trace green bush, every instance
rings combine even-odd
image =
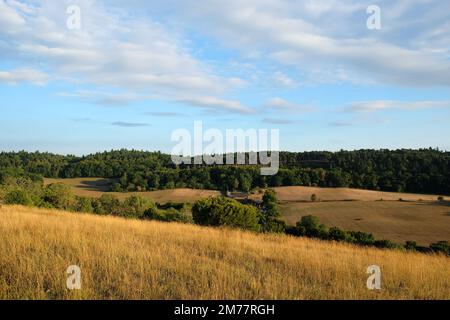
[[[144,214],[144,218],[148,219],[161,221],[166,222],[192,223],[192,219],[190,216],[183,213],[173,208],[170,208],[164,211],[165,210],[161,210],[154,208],[149,208]]]
[[[121,192],[123,191],[122,187],[120,183],[113,183],[111,186],[111,191],[114,192]]]
[[[88,213],[92,213],[94,212],[93,201],[91,198],[83,197],[76,196],[75,199],[73,206],[73,210],[77,212]]]
[[[262,196],[263,204],[266,205],[267,205],[271,203],[277,203],[277,200],[276,193],[273,189],[269,189],[265,191],[263,197]]]
[[[405,246],[404,246],[406,250],[415,251],[417,251],[418,247],[417,243],[414,241],[406,241]]]
[[[320,222],[319,218],[315,216],[309,215],[301,218],[301,219],[296,225],[296,229],[298,233],[298,235],[303,236],[319,238],[326,239],[328,235],[328,233],[326,227],[322,224]]]
[[[450,243],[447,241],[439,241],[435,243],[433,243],[430,245],[430,249],[434,252],[439,253],[443,253],[447,255],[450,255]]]
[[[45,187],[44,190],[42,200],[49,205],[54,208],[65,210],[70,209],[71,203],[73,196],[71,188],[69,186],[59,183],[55,184],[51,184]]]
[[[374,245],[375,241],[375,239],[372,234],[364,233],[366,232],[354,231],[349,231],[350,241],[350,242],[361,245],[366,246],[370,246]]]
[[[328,234],[328,238],[329,240],[340,241],[348,241],[349,239],[349,235],[346,231],[342,230],[337,227],[333,227],[329,229]]]
[[[267,222],[266,220],[263,226],[262,224],[262,230],[260,231],[275,233],[285,233],[286,231],[286,224],[284,221],[277,219],[269,219]]]
[[[169,208],[165,213],[166,221],[171,222],[188,223],[192,223],[192,217],[181,212],[173,208]]]
[[[197,201],[194,205],[192,209],[193,218],[195,222],[200,225],[213,226],[226,226],[233,227],[255,231],[260,231],[259,221],[260,217],[259,211],[255,207],[241,204],[234,200],[223,197],[216,197],[214,198],[208,198]]]
[[[170,201],[166,203],[161,205],[158,205],[159,208],[167,210],[167,209],[172,208],[176,209],[177,210],[183,210],[185,208],[185,204],[183,203],[177,203]]]
[[[92,204],[94,211],[94,213],[104,215],[118,215],[121,213],[122,207],[121,202],[114,195],[104,194],[98,199],[93,199]]]
[[[278,202],[275,191],[271,189],[265,191],[263,198],[263,207],[260,214],[260,223],[262,232],[269,232],[280,233],[285,232],[286,226],[285,222],[278,219],[281,215],[281,213],[278,207]]]
[[[125,217],[134,218],[143,218],[146,211],[151,208],[156,208],[156,204],[150,199],[146,198],[136,195],[132,195],[125,200],[122,206],[122,209],[120,215]]]
[[[26,190],[20,189],[15,189],[8,191],[4,196],[4,203],[10,205],[18,205],[31,206],[33,205],[33,201],[30,195]]]
[[[400,248],[400,246],[389,240],[384,239],[382,240],[375,240],[374,242],[374,246],[378,248],[395,249]]]

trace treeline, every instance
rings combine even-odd
[[[302,152],[296,153],[280,152],[280,170],[276,176],[261,176],[259,166],[205,165],[186,165],[176,166],[169,155],[158,152],[130,151],[124,150],[105,152],[82,157],[53,155],[48,153],[0,153],[0,181],[6,176],[28,175],[55,178],[101,177],[114,179],[111,187],[111,191],[140,191],[177,188],[182,187],[235,191],[248,191],[257,187],[297,186],[346,187],[385,191],[438,194],[450,195],[450,153],[432,149],[406,150],[367,150],[328,152]]]

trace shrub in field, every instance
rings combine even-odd
[[[223,197],[217,197],[213,198],[208,198],[197,201],[192,208],[193,219],[197,224],[211,226],[226,226],[233,227],[255,231],[260,231],[260,227],[259,222],[260,218],[260,214],[256,208],[252,206],[242,204],[234,200]]]
[[[264,224],[262,224],[262,228],[261,231],[275,233],[282,233],[286,232],[286,224],[284,221],[277,219],[271,219],[269,220],[264,222]]]
[[[77,212],[89,213],[93,213],[94,211],[93,203],[93,199],[85,197],[82,197],[76,196],[73,205],[73,210]]]
[[[400,248],[402,247],[389,240],[384,239],[382,240],[375,240],[374,242],[374,246],[379,248],[394,249]]]
[[[162,210],[155,208],[151,208],[147,210],[146,210],[144,214],[144,218],[147,219],[168,222],[191,223],[192,223],[192,218],[189,216],[173,208],[170,208],[166,210]]]
[[[414,241],[406,241],[405,246],[404,246],[406,250],[415,251],[417,250],[418,246],[416,242]]]
[[[298,233],[298,235],[310,237],[323,238],[327,238],[328,234],[328,232],[326,228],[322,223],[321,225],[319,218],[315,216],[309,215],[301,218],[301,219],[296,225],[296,229]]]
[[[92,204],[94,209],[95,214],[110,215],[118,215],[121,213],[122,207],[120,200],[116,197],[112,195],[107,194],[103,194],[99,199],[95,199]]]
[[[372,234],[367,233],[358,231],[349,231],[350,238],[350,242],[357,244],[366,246],[370,246],[374,245],[375,239]]]
[[[153,200],[149,199],[136,195],[132,195],[126,199],[122,205],[122,209],[120,213],[121,216],[132,218],[143,218],[146,211],[151,208],[156,208],[156,205]]]
[[[167,222],[174,222],[187,223],[191,223],[193,218],[173,208],[170,208],[164,212],[165,217]]]
[[[4,204],[15,205],[22,205],[29,206],[33,205],[33,201],[31,197],[27,191],[23,189],[14,189],[7,192],[6,193],[3,200]]]
[[[177,203],[170,201],[166,202],[168,203],[162,204],[158,204],[158,207],[166,210],[170,208],[173,208],[177,210],[183,210],[185,208],[185,204],[183,203]]]
[[[114,192],[122,192],[123,190],[121,184],[116,182],[117,183],[113,183],[111,186],[111,191]]]
[[[63,184],[57,183],[59,184],[50,184],[44,188],[42,200],[49,205],[54,208],[67,210],[70,209],[71,202],[73,198],[72,189],[68,186]]]
[[[266,190],[263,196],[263,208],[261,211],[260,217],[261,231],[264,232],[271,232],[280,233],[285,232],[286,226],[285,222],[278,219],[281,215],[281,213],[278,207],[278,202],[275,191],[271,189]]]
[[[265,191],[262,199],[264,204],[266,205],[270,203],[276,203],[277,201],[277,199],[275,191],[273,189],[269,189]]]
[[[434,252],[439,253],[443,253],[447,255],[450,255],[450,243],[447,241],[439,241],[430,245],[430,249]]]
[[[349,239],[349,234],[345,231],[337,227],[333,227],[329,229],[328,234],[328,238],[329,240],[340,241],[348,241]]]

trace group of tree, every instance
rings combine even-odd
[[[268,189],[263,196],[263,202],[262,206],[258,207],[254,205],[247,205],[226,197],[211,197],[199,200],[194,205],[192,209],[192,214],[194,222],[200,225],[209,226],[225,226],[267,233],[281,233],[285,232],[286,226],[284,221],[278,219],[281,215],[279,210],[275,191]]]
[[[180,187],[236,191],[247,191],[259,187],[296,186],[347,187],[386,191],[440,194],[450,195],[450,153],[433,149],[424,149],[416,150],[403,149],[399,150],[367,150],[328,152],[280,152],[280,170],[276,176],[261,176],[259,165],[174,165],[169,155],[158,152],[151,152],[122,150],[99,153],[81,157],[56,155],[47,153],[37,153],[20,152],[0,153],[0,181],[8,176],[28,175],[37,177],[60,178],[99,177],[114,179],[110,188],[114,191],[139,191],[165,189]]]

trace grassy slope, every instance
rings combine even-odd
[[[384,299],[432,299],[437,298],[450,299],[450,259],[446,257],[355,247],[349,245],[272,235],[260,235],[232,230],[203,228],[197,226],[126,220],[117,218],[75,214],[49,210],[4,206],[0,211],[0,298],[55,299],[99,298],[114,299],[235,299],[277,298],[282,299],[349,299],[353,298]],[[82,291],[70,292],[65,289],[66,278],[65,269],[72,264],[79,264],[82,269]],[[366,268],[374,263],[382,267],[382,290],[378,292],[370,291],[365,287],[367,277]]]

